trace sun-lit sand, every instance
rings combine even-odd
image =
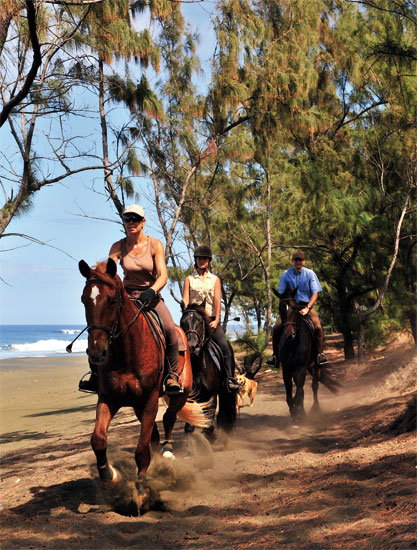
[[[0,448],[2,454],[39,444],[41,440],[62,435],[64,439],[69,434],[85,434],[88,438],[94,426],[97,396],[78,391],[78,381],[89,370],[87,357],[74,355],[42,358],[23,358],[0,360]],[[111,424],[116,426],[118,421],[125,421],[129,417],[136,420],[132,409],[122,409]],[[157,418],[159,419],[165,410],[165,406],[161,406]]]
[[[79,431],[80,414],[87,420],[94,421],[94,412],[95,396],[79,392],[77,388],[79,379],[88,369],[88,364],[85,356],[33,358],[8,359],[0,361],[0,431],[3,453],[36,443],[44,436],[64,433],[76,426]]]

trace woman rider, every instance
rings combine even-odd
[[[178,338],[172,317],[159,292],[165,285],[167,281],[167,271],[163,245],[160,241],[145,234],[144,227],[146,220],[143,208],[138,205],[131,205],[124,210],[122,217],[126,231],[127,237],[115,243],[111,247],[109,255],[117,264],[119,259],[125,276],[123,281],[125,289],[132,298],[137,298],[144,304],[148,304],[157,311],[163,323],[166,336],[166,354],[169,373],[165,380],[166,394],[175,394],[182,390],[176,373],[178,364]],[[97,391],[97,374],[92,372],[90,379],[79,382],[79,389],[85,391]]]
[[[210,325],[214,330],[213,338],[222,350],[227,379],[227,388],[234,391],[239,389],[239,385],[233,377],[232,354],[223,329],[220,324],[221,302],[221,287],[220,278],[212,273],[209,269],[212,258],[211,248],[205,245],[200,245],[195,250],[194,254],[196,271],[191,275],[187,276],[184,281],[183,302],[186,308],[190,304],[202,304],[205,300],[205,311],[211,319]]]

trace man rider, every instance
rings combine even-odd
[[[317,362],[320,366],[326,364],[328,361],[323,351],[324,339],[324,335],[320,320],[316,311],[313,307],[318,297],[318,293],[322,291],[322,288],[316,274],[313,270],[304,267],[305,261],[305,257],[303,251],[296,251],[292,257],[292,261],[293,267],[283,272],[280,279],[278,292],[282,295],[288,287],[291,290],[298,288],[295,299],[299,306],[303,306],[299,312],[302,315],[308,315],[314,326],[318,353]],[[280,316],[273,327],[273,340],[279,341],[281,327],[282,321]],[[280,358],[273,356],[266,364],[278,368]]]

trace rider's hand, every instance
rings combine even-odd
[[[140,293],[139,298],[139,299],[142,303],[143,304],[148,304],[153,301],[154,297],[155,299],[156,294],[155,290],[151,288],[148,288]]]
[[[304,307],[299,313],[304,316],[308,314],[310,310],[308,307]]]
[[[214,331],[217,328],[218,324],[218,322],[214,320],[210,322],[210,326]]]

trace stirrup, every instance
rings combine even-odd
[[[163,382],[163,392],[167,395],[177,395],[183,393],[184,393],[184,386],[180,377],[176,372],[171,372],[169,373],[168,373]],[[178,390],[171,390],[167,389],[169,388],[166,383],[167,379],[172,376],[176,377],[178,382],[179,388]]]
[[[277,361],[275,355],[272,355],[272,357],[266,361],[266,365],[270,366],[274,368],[276,368]]]
[[[94,375],[97,379],[97,375],[90,370],[90,371],[83,375],[83,376],[79,382],[78,389],[78,391],[91,394],[96,394],[98,393],[97,388],[97,383],[91,382],[91,379]],[[87,385],[91,383],[92,388],[86,387],[81,387]],[[89,375],[90,375],[90,379],[88,380],[83,380]]]
[[[238,391],[240,388],[240,386],[234,377],[228,376],[226,380],[226,387],[229,392],[231,392]]]
[[[328,360],[324,353],[322,352],[317,355],[317,364],[320,366],[324,365],[328,363]]]

